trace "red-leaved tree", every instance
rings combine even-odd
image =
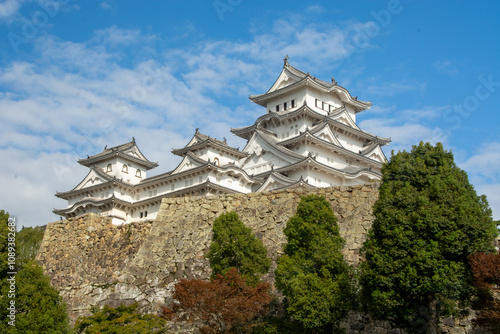
[[[219,275],[211,281],[207,281],[198,279],[182,280],[176,284],[173,297],[174,301],[170,307],[162,307],[162,316],[168,320],[177,321],[199,321],[204,325],[199,329],[203,333],[233,333],[237,330],[244,331],[250,330],[252,320],[258,316],[265,313],[267,306],[273,298],[268,294],[269,283],[260,283],[255,286],[248,286],[236,269],[232,268],[224,275]]]
[[[475,253],[469,257],[469,261],[474,277],[474,283],[477,289],[478,299],[475,304],[475,308],[478,309],[478,314],[473,323],[476,326],[495,330],[495,333],[500,330],[500,253],[493,254]]]

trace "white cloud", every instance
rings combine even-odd
[[[376,96],[391,97],[400,94],[408,92],[417,91],[425,91],[426,87],[426,83],[409,82],[405,81],[397,82],[388,82],[387,80],[383,80],[379,78],[368,78],[362,81],[359,85],[360,92],[362,90],[364,95],[372,96]]]
[[[487,196],[490,206],[493,210],[495,220],[500,220],[500,142],[492,142],[479,145],[479,146],[475,154],[467,158],[465,161],[456,163],[459,167],[467,171],[470,181],[475,187],[478,195],[483,194]]]
[[[16,0],[6,0],[2,2],[0,2],[0,19],[4,19],[9,17],[17,13],[22,3],[22,1]]]
[[[106,9],[110,9],[112,8],[110,4],[108,2],[104,1],[100,4],[100,6],[101,8]]]
[[[140,30],[134,29],[121,29],[115,26],[110,26],[112,27],[95,31],[95,42],[99,44],[108,44],[112,46],[123,45],[128,45],[138,43],[146,44],[151,40],[157,39],[154,35],[143,35]]]

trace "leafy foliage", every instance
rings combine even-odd
[[[290,316],[305,328],[323,330],[330,333],[348,313],[354,306],[356,300],[350,266],[344,260],[341,251],[344,241],[340,236],[336,218],[328,202],[322,197],[315,195],[304,196],[298,206],[296,215],[290,218],[284,231],[288,241],[284,249],[285,254],[278,259],[278,266],[276,270],[276,285],[286,297],[285,307]]]
[[[17,259],[20,264],[25,263],[30,260],[35,260],[36,255],[40,247],[43,237],[44,233],[44,229],[39,226],[35,227],[24,227],[17,233],[16,238],[16,244]]]
[[[43,269],[33,261],[28,261],[16,275],[15,306],[16,310],[15,319],[15,327],[11,326],[7,324],[7,308],[11,299],[9,296],[9,285],[6,279],[2,280],[1,286],[0,309],[0,316],[3,320],[0,324],[0,332],[11,334],[28,334],[51,333],[58,334],[71,333],[65,304],[56,289],[50,285],[50,281],[48,277],[43,275]]]
[[[175,301],[171,308],[163,307],[163,316],[169,320],[181,320],[200,321],[204,326],[200,329],[203,333],[230,333],[250,330],[252,319],[263,313],[272,298],[268,293],[269,283],[260,283],[254,286],[247,285],[244,278],[239,274],[237,270],[233,267],[223,275],[218,274],[215,279],[208,281],[197,279],[179,281],[176,285],[173,297]]]
[[[500,332],[500,300],[494,297],[493,291],[500,296],[500,253],[493,254],[477,253],[469,257],[469,261],[474,278],[474,283],[477,289],[477,299],[474,304],[474,308],[478,310],[478,314],[473,323],[477,326]]]
[[[121,305],[115,308],[110,307],[106,305],[101,309],[95,307],[91,309],[92,315],[85,317],[80,317],[75,324],[75,329],[77,333],[94,334],[134,334],[165,333],[165,320],[156,315],[148,314],[141,314],[135,311],[138,306],[136,303],[129,306]]]
[[[8,224],[9,214],[4,211],[5,210],[0,210],[0,279],[4,279],[8,270],[8,237],[9,229]]]
[[[423,330],[429,326],[437,327],[438,316],[458,312],[459,306],[469,300],[472,284],[472,276],[467,266],[467,257],[477,251],[488,251],[492,249],[492,241],[496,233],[491,217],[491,211],[484,196],[479,197],[468,180],[467,174],[455,165],[452,153],[444,150],[441,144],[434,146],[421,143],[409,152],[404,151],[392,156],[390,162],[384,165],[382,170],[383,178],[380,190],[380,196],[374,207],[375,220],[363,248],[366,260],[362,265],[361,283],[363,287],[363,298],[369,312],[377,318],[388,319],[415,332]]]
[[[232,268],[236,268],[249,284],[256,284],[262,274],[266,273],[270,267],[270,259],[267,258],[267,252],[260,239],[256,238],[249,228],[244,225],[239,219],[237,213],[233,212],[228,212],[215,219],[213,226],[213,237],[208,256],[214,277],[219,274],[224,274]]]

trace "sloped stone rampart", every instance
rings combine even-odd
[[[37,259],[51,278],[52,284],[58,288],[67,304],[72,322],[80,315],[88,315],[91,306],[105,304],[113,306],[138,302],[142,312],[154,313],[169,299],[176,281],[182,278],[208,278],[210,274],[209,262],[206,258],[211,240],[213,220],[219,215],[229,211],[236,211],[242,220],[263,242],[272,261],[271,271],[264,279],[272,283],[277,259],[282,253],[283,246],[286,242],[283,230],[289,218],[294,215],[301,196],[313,193],[324,196],[330,203],[337,217],[341,236],[345,239],[344,256],[350,263],[357,265],[360,260],[359,251],[373,222],[372,207],[378,196],[378,184],[324,188],[313,191],[297,190],[287,190],[271,192],[200,197],[167,198],[163,200],[157,218],[153,221],[142,221],[120,226],[112,225],[111,219],[92,214],[69,220],[63,220],[48,224]],[[348,333],[401,333],[382,323],[369,321],[364,316],[353,314],[350,320],[344,324]],[[467,333],[461,330],[456,333]]]
[[[174,283],[181,278],[208,278],[210,274],[209,262],[206,258],[211,239],[213,220],[222,213],[235,210],[242,220],[263,242],[273,263],[271,272],[266,279],[272,281],[277,258],[281,255],[283,245],[286,241],[283,231],[287,221],[295,212],[302,195],[314,193],[326,196],[339,220],[340,233],[346,240],[344,251],[347,259],[354,264],[359,263],[359,249],[373,220],[371,209],[378,195],[378,184],[364,186],[324,188],[311,192],[303,190],[288,190],[271,192],[200,197],[164,198],[155,221],[143,221],[115,227],[109,218],[91,214],[70,220],[63,220],[48,224],[37,259],[51,278],[53,285],[60,289],[73,321],[80,315],[88,314],[91,305],[130,303],[138,301],[142,311],[153,312],[170,296]]]

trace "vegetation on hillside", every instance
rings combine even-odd
[[[122,305],[113,308],[106,305],[101,308],[96,306],[91,309],[92,315],[84,317],[80,317],[75,324],[75,329],[77,333],[86,334],[145,334],[156,333],[154,334],[166,333],[165,325],[166,321],[158,316],[151,314],[142,314],[136,311],[138,304],[136,303],[128,306]]]
[[[476,252],[487,252],[492,250],[492,242],[496,232],[485,196],[478,196],[469,181],[465,172],[455,165],[452,153],[444,150],[441,144],[434,145],[420,143],[412,148],[411,152],[402,151],[392,156],[389,162],[382,169],[383,178],[380,189],[380,196],[374,207],[375,220],[362,249],[367,260],[362,264],[361,284],[363,288],[363,298],[368,312],[380,319],[386,319],[413,332],[431,331],[437,329],[439,317],[459,312],[469,302],[473,288],[472,275],[468,266],[468,256]]]
[[[279,258],[276,273],[276,285],[285,297],[285,308],[296,324],[301,326],[309,331],[331,333],[355,306],[356,300],[355,289],[350,266],[345,262],[341,251],[344,241],[340,236],[336,218],[330,205],[324,198],[316,195],[310,195],[302,198],[296,213],[288,222],[284,232],[288,241],[284,249],[284,255]]]
[[[34,260],[39,245],[40,233],[32,233],[20,232],[14,237],[15,229],[10,230],[8,224],[10,216],[1,209],[0,214],[0,267],[0,319],[0,332],[8,334],[27,334],[50,333],[58,334],[71,333],[65,304],[56,289],[50,285],[50,279],[43,274],[43,270]],[[15,258],[15,263],[7,263],[8,255]]]

